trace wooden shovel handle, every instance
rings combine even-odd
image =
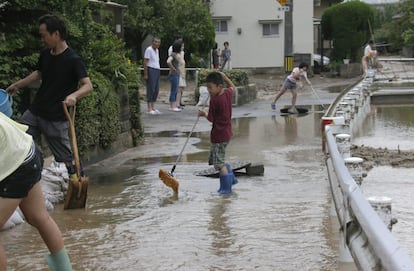
[[[74,121],[75,117],[76,106],[74,105],[72,110],[68,111],[67,106],[64,101],[63,103],[62,101],[63,110],[65,114],[69,124],[70,135],[71,141],[71,145],[75,163],[75,165],[77,172],[78,178],[80,178],[80,173],[81,171],[80,166],[78,149],[76,136],[75,129],[75,125]]]

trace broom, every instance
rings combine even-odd
[[[319,102],[323,108],[324,112],[326,109],[321,99],[313,87],[311,83],[310,86],[310,87],[312,91],[315,96],[319,101]]]
[[[159,177],[163,182],[166,186],[170,187],[177,195],[178,192],[179,183],[178,181],[174,176],[173,174],[176,168],[177,163],[178,163],[187,144],[189,140],[200,117],[201,116],[197,116],[197,118],[180,152],[170,172],[167,171],[163,169],[160,169],[159,173]]]

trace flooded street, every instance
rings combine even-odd
[[[388,197],[392,199],[392,214],[399,222],[394,225],[392,230],[393,234],[411,258],[414,258],[414,239],[412,234],[414,230],[414,211],[412,207],[414,203],[413,197],[414,187],[414,170],[412,164],[408,163],[408,166],[393,166],[387,165],[377,166],[370,170],[361,187],[364,193],[368,197]],[[385,148],[392,150],[400,149],[403,153],[414,151],[414,143],[412,139],[414,132],[414,107],[411,105],[401,105],[399,106],[372,106],[371,114],[367,118],[363,129],[360,130],[359,136],[355,138],[353,144]]]
[[[250,161],[264,164],[264,176],[239,176],[239,181],[230,195],[219,195],[215,193],[219,186],[218,178],[196,177],[193,172],[206,169],[209,143],[209,127],[205,120],[200,121],[200,128],[191,139],[182,162],[177,165],[175,176],[180,182],[180,194],[175,198],[170,188],[166,187],[158,178],[159,168],[170,170],[188,134],[177,131],[166,132],[164,138],[149,134],[146,144],[91,167],[88,172],[91,180],[86,210],[63,211],[61,204],[52,213],[63,233],[75,270],[232,270],[338,270],[337,257],[338,240],[332,236],[330,214],[330,194],[321,150],[320,121],[321,113],[311,113],[305,116],[285,117],[266,111],[261,115],[234,119],[233,124],[234,137],[227,149],[227,159],[231,161]],[[28,225],[24,224],[0,234],[6,247],[10,265],[16,270],[46,270],[43,256],[46,250],[37,233]],[[147,145],[159,141],[158,149]]]

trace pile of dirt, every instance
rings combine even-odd
[[[375,166],[384,166],[401,167],[410,168],[414,167],[414,151],[402,151],[398,149],[394,150],[390,150],[386,148],[375,148],[364,146],[360,146],[352,145],[351,150],[352,156],[361,158],[364,160],[363,165],[364,170],[367,172]]]

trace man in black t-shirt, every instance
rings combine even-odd
[[[15,94],[19,89],[27,86],[35,82],[41,81],[40,87],[29,109],[25,111],[20,120],[20,122],[29,126],[28,132],[36,139],[43,133],[49,146],[57,162],[64,162],[68,170],[69,174],[76,178],[73,174],[76,174],[70,142],[68,134],[69,125],[62,108],[62,100],[68,106],[74,106],[78,99],[89,93],[93,88],[82,59],[68,46],[66,41],[67,35],[66,27],[63,21],[55,15],[44,15],[39,20],[39,33],[46,49],[41,52],[37,63],[36,70],[26,77],[10,85],[6,90],[11,94]]]

